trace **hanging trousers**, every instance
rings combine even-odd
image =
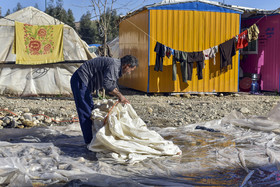
[[[172,80],[175,81],[176,79],[177,70],[177,66],[176,62],[179,61],[180,63],[181,71],[183,82],[187,83],[187,76],[188,78],[187,71],[188,71],[187,68],[187,52],[185,52],[174,50],[173,60],[172,67]]]
[[[199,80],[203,78],[202,71],[202,70],[204,66],[204,56],[202,51],[200,52],[196,52],[188,53],[188,68],[187,66],[188,74],[188,80],[191,80],[192,79],[193,63],[196,62],[197,64],[197,72],[198,80]]]
[[[80,78],[77,72],[75,72],[72,76],[70,82],[71,83],[71,87],[75,102],[80,124],[81,129],[83,134],[85,144],[89,144],[90,143],[93,137],[92,130],[92,120],[90,119],[92,110],[93,110],[94,106],[92,98],[91,91],[83,82]]]

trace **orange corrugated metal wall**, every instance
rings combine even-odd
[[[139,67],[129,75],[123,76],[119,81],[120,84],[127,87],[146,92],[148,84],[148,60],[149,52],[148,48],[149,46],[148,42],[149,42],[148,38],[149,28],[149,14],[148,10],[146,10],[124,20],[120,23],[119,30],[119,39],[120,57],[129,54],[136,56],[139,61]]]
[[[172,82],[172,55],[169,59],[165,56],[163,66],[163,72],[156,72],[154,69],[156,54],[154,48],[157,41],[165,45],[174,49],[188,52],[201,51],[220,44],[234,37],[239,33],[240,21],[240,14],[232,13],[211,12],[201,11],[166,10],[150,10],[150,63],[150,75],[149,79],[148,92],[238,92],[238,55],[239,57],[238,50],[232,61],[233,65],[231,69],[225,72],[220,72],[220,55],[218,52],[216,59],[216,65],[213,64],[213,59],[205,61],[205,67],[203,70],[203,80],[198,80],[197,75],[196,62],[194,65],[192,80],[187,83],[182,82],[181,72],[179,63],[177,61],[177,80]]]

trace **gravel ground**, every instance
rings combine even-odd
[[[264,116],[280,101],[280,97],[276,94],[271,93],[267,93],[260,95],[251,95],[247,93],[226,93],[214,95],[195,94],[173,95],[165,96],[161,94],[147,94],[133,90],[123,88],[121,91],[131,103],[139,116],[145,121],[148,126],[156,126],[160,127],[175,126],[179,126],[216,119],[220,119],[234,110],[240,111],[246,116],[250,116],[254,115],[259,116]],[[69,97],[30,97],[24,98],[18,97],[0,96],[0,128],[11,127],[21,128],[35,126],[54,125],[59,124],[65,125],[77,120],[77,115],[73,98]]]

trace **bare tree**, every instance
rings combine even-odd
[[[93,10],[99,26],[100,32],[103,38],[103,42],[104,56],[107,56],[107,39],[108,34],[109,26],[111,19],[111,12],[113,12],[113,6],[116,1],[117,0],[91,0],[93,6]],[[106,14],[106,12],[109,12],[109,14]]]

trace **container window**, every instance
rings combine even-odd
[[[247,47],[246,47],[242,49],[241,50],[241,54],[258,54],[258,40],[254,40],[250,42],[249,42]]]

